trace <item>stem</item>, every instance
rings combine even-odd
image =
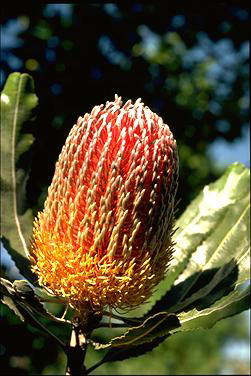
[[[82,333],[81,335],[80,331],[78,327],[73,327],[71,338],[70,345],[67,350],[67,364],[66,375],[86,375],[86,368],[84,364],[85,357],[87,348],[87,342],[86,338]]]
[[[88,340],[90,336],[92,331],[97,327],[102,317],[101,315],[97,315],[92,311],[91,307],[87,305],[85,310],[80,315],[76,314],[73,318],[73,327],[71,335],[70,345],[66,348],[67,362],[66,375],[87,375],[87,371],[84,362],[86,354],[88,344]]]

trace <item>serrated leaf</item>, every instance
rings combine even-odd
[[[195,308],[199,310],[209,306],[219,299],[233,290],[238,276],[238,268],[235,261],[231,260],[230,262],[225,264],[220,268],[213,268],[205,270],[201,273],[197,272],[185,280],[174,286],[158,301],[157,301],[153,307],[144,317],[154,314],[156,311],[165,309],[166,312],[177,313]],[[193,284],[192,289],[189,289],[192,283]],[[186,297],[187,291],[189,292],[187,299]]]
[[[113,347],[109,349],[104,357],[100,363],[100,365],[106,362],[117,361],[119,361],[134,357],[139,357],[137,356],[143,355],[150,351],[151,351],[166,339],[169,335],[164,336],[156,338],[150,342],[132,346],[124,347]]]
[[[9,281],[7,279],[1,278],[0,279],[0,290],[1,294],[8,296],[12,296],[14,292],[13,284]]]
[[[127,348],[131,346],[141,345],[141,344],[150,342],[159,337],[163,337],[167,335],[172,329],[177,328],[180,324],[178,319],[176,315],[163,312],[159,312],[153,316],[149,317],[145,320],[138,326],[129,328],[122,336],[113,338],[111,340],[108,344],[98,345],[97,344],[96,349],[106,348],[111,347],[120,347]]]
[[[250,173],[248,169],[241,165],[235,163],[227,169],[226,173],[214,183],[205,188],[184,214],[178,222],[181,226],[176,237],[178,252],[173,255],[175,259],[169,281],[176,276],[178,271],[183,271],[172,287],[152,308],[145,316],[151,315],[161,310],[175,313],[194,308],[200,310],[208,307],[216,301],[229,293],[249,278],[250,273],[249,252],[250,247],[249,218],[250,210],[249,191]],[[180,265],[178,258],[181,254],[185,255],[181,258]],[[186,269],[182,269],[186,263]]]
[[[10,253],[18,268],[24,277],[31,280],[35,279],[34,275],[31,273],[28,260],[28,247],[29,239],[32,233],[32,210],[26,208],[26,200],[25,193],[28,176],[28,172],[20,168],[20,160],[24,153],[29,150],[33,142],[33,136],[29,133],[25,133],[25,123],[31,119],[32,113],[37,104],[37,98],[34,92],[34,86],[32,78],[28,74],[12,73],[9,76],[1,94],[1,113],[2,117],[1,122],[1,216],[2,220],[1,233],[1,239],[5,247]]]
[[[4,278],[0,278],[0,289],[3,296],[1,300],[11,308],[21,319],[20,314],[20,307],[24,308],[28,313],[32,314],[39,314],[48,319],[56,321],[62,323],[67,323],[67,321],[58,318],[53,315],[47,310],[45,308],[41,302],[40,302],[39,298],[35,296],[35,290],[29,285],[27,281],[23,280],[17,280],[12,283]],[[7,301],[5,297],[8,297]]]
[[[250,308],[250,285],[244,290],[236,290],[232,292],[227,296],[219,300],[209,308],[199,311],[196,308],[188,312],[184,312],[179,315],[181,325],[178,329],[178,331],[183,331],[192,330],[196,329],[201,328],[207,329],[212,327],[216,322],[222,319],[232,316]]]
[[[208,257],[211,257],[209,253],[203,252],[203,248],[198,248],[210,237],[224,220],[230,219],[235,210],[238,210],[238,206],[241,200],[245,200],[249,197],[250,175],[250,170],[240,163],[234,163],[228,167],[224,175],[215,182],[205,187],[196,198],[188,207],[176,223],[177,230],[174,235],[173,239],[176,244],[174,254],[165,280],[167,290],[171,287],[175,281],[176,284],[183,280],[199,269],[201,265],[208,261]],[[207,256],[203,263],[202,256]],[[216,265],[215,261],[212,257],[213,264]],[[229,256],[228,261],[232,258]],[[222,240],[224,236],[220,236]],[[195,264],[193,268],[191,264]],[[208,266],[210,269],[210,262]],[[181,275],[180,279],[177,278]]]
[[[163,312],[159,312],[159,313],[142,321],[138,326],[128,329],[122,336],[114,338],[107,344],[102,345],[91,342],[97,350],[107,348],[109,349],[101,361],[89,369],[88,373],[95,369],[106,362],[122,360],[142,355],[152,350],[165,340],[170,334],[170,330],[177,328],[180,324],[177,316]]]
[[[13,310],[16,315],[23,321],[30,324],[34,327],[42,331],[48,335],[52,339],[66,351],[66,345],[36,318],[38,312],[39,313],[48,318],[53,319],[57,321],[63,322],[63,320],[58,319],[53,316],[47,311],[43,307],[38,300],[34,295],[34,291],[31,286],[28,285],[27,281],[16,281],[13,283],[1,277],[0,279],[1,302],[6,305]]]
[[[24,321],[24,317],[18,308],[15,302],[12,297],[15,292],[13,286],[11,282],[5,279],[1,278],[0,282],[0,293],[1,293],[0,297],[0,301],[4,304],[8,306],[20,319],[22,321]]]
[[[34,291],[32,287],[30,286],[26,280],[15,280],[13,283],[13,288],[20,297],[21,298],[28,299],[33,299],[35,295],[34,296]]]
[[[11,297],[4,295],[0,300],[3,304],[7,305],[15,314],[17,316],[18,316],[21,321],[25,321],[25,317],[24,316],[21,312],[21,311],[15,302]]]

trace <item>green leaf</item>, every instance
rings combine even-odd
[[[144,317],[154,314],[157,311],[165,309],[167,312],[178,313],[183,310],[187,311],[193,308],[202,309],[207,307],[223,296],[231,292],[234,288],[238,275],[238,267],[235,261],[231,260],[230,262],[225,264],[220,268],[214,268],[208,269],[202,272],[197,272],[171,288],[159,301],[157,301],[153,307]],[[193,284],[191,289],[189,287]],[[187,295],[187,290],[188,292],[188,298]]]
[[[30,148],[34,140],[33,136],[29,133],[25,133],[26,123],[33,117],[33,111],[37,104],[38,100],[34,92],[34,87],[33,80],[28,74],[12,73],[9,76],[1,94],[1,113],[2,117],[1,121],[2,125],[1,130],[1,213],[2,217],[1,235],[1,239],[5,247],[9,252],[20,271],[24,277],[31,280],[36,279],[30,270],[28,258],[29,241],[32,233],[32,222],[33,218],[31,209],[26,209],[26,199],[25,194],[28,175],[28,171],[21,168],[22,157]]]
[[[108,344],[97,344],[96,349],[106,348],[111,347],[120,347],[127,348],[131,346],[141,345],[141,344],[150,342],[159,337],[163,337],[167,335],[172,329],[179,327],[180,323],[176,315],[163,312],[159,312],[153,316],[149,317],[145,320],[139,325],[135,327],[129,328],[122,336],[113,338],[111,340]]]
[[[42,305],[34,295],[34,291],[26,280],[17,280],[12,283],[4,278],[0,278],[0,293],[1,291],[0,301],[5,304],[23,321],[30,324],[34,327],[42,331],[48,335],[54,340],[62,347],[65,352],[66,348],[66,345],[37,319],[37,313],[41,314],[46,317],[60,322],[66,323],[66,320],[62,320],[55,317],[45,310]]]
[[[219,319],[225,317],[227,312],[234,314],[236,307],[245,309],[249,308],[246,303],[242,305],[235,302],[242,301],[242,297],[239,286],[249,279],[250,273],[249,253],[250,249],[250,206],[249,193],[250,173],[248,168],[236,163],[227,169],[226,173],[214,183],[206,187],[189,207],[178,221],[180,225],[176,235],[176,246],[177,250],[174,254],[174,259],[170,271],[171,276],[167,276],[167,283],[179,275],[173,286],[167,292],[152,308],[145,316],[151,315],[161,310],[176,313],[190,310],[191,318],[194,311],[198,320],[193,321],[193,328],[200,323],[199,315],[203,315],[201,319],[206,327],[208,319],[208,328]],[[225,303],[225,299],[229,299],[227,308],[221,315],[218,311],[219,307],[217,301]],[[205,311],[211,305],[217,309]],[[231,301],[234,306],[231,310]],[[179,330],[183,330],[182,324]],[[179,317],[183,317],[183,312]]]
[[[14,298],[12,298],[15,292],[13,286],[11,282],[5,279],[1,278],[0,281],[0,293],[1,293],[0,297],[0,301],[4,304],[8,306],[20,319],[22,321],[26,320],[25,319],[21,311],[13,299]]]
[[[22,308],[31,316],[39,314],[48,319],[56,321],[61,323],[65,323],[70,324],[67,320],[60,319],[50,313],[43,305],[40,301],[38,297],[35,296],[35,290],[30,286],[26,280],[17,280],[12,283],[4,278],[0,278],[0,290],[2,295],[1,300],[4,304],[8,305],[23,321],[24,319],[23,314],[20,309]],[[25,317],[27,318],[27,314]]]
[[[179,315],[180,320],[181,324],[179,331],[183,331],[192,330],[200,328],[210,328],[218,321],[225,318],[232,316],[250,308],[250,285],[245,289],[235,290],[227,296],[218,301],[213,305],[209,308],[199,311],[196,308],[188,312],[184,312]]]
[[[224,175],[214,183],[204,187],[204,189],[188,207],[176,223],[177,230],[174,235],[173,239],[176,244],[173,259],[168,270],[165,281],[167,290],[171,287],[175,281],[176,284],[201,268],[206,262],[209,269],[213,265],[222,265],[222,259],[216,260],[219,250],[215,253],[213,248],[214,244],[210,245],[210,250],[205,250],[207,239],[211,235],[210,241],[214,242],[216,229],[221,225],[220,231],[217,232],[218,240],[225,242],[227,240],[221,232],[225,226],[229,229],[235,222],[230,220],[233,213],[237,219],[239,213],[238,208],[240,200],[244,200],[244,208],[249,209],[246,205],[249,196],[250,176],[250,170],[240,163],[234,163],[228,167]],[[233,257],[229,254],[228,261]],[[231,254],[236,253],[233,249]],[[177,278],[181,275],[180,279]]]
[[[109,349],[106,354],[101,361],[89,370],[88,369],[88,373],[92,371],[91,370],[95,369],[99,366],[107,362],[115,361],[119,361],[134,357],[139,357],[137,356],[143,355],[152,350],[165,340],[169,335],[170,334],[167,335],[162,337],[158,337],[156,338],[150,342],[132,346],[124,347],[115,347],[109,348]]]
[[[96,350],[108,348],[108,351],[102,360],[88,370],[86,371],[89,373],[104,363],[112,361],[123,360],[133,357],[136,357],[142,355],[156,347],[166,339],[170,335],[170,331],[181,326],[176,315],[164,312],[160,312],[144,320],[141,319],[141,324],[138,319],[139,325],[128,329],[122,336],[114,338],[107,344],[101,344],[93,342],[92,343]],[[130,322],[131,325],[134,322]]]

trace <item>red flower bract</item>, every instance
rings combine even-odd
[[[31,249],[32,270],[38,275],[38,282],[56,295],[66,298],[71,306],[80,311],[89,302],[95,311],[102,311],[104,306],[123,308],[132,308],[142,303],[151,296],[153,288],[163,278],[172,254],[172,236],[174,201],[177,187],[178,169],[178,159],[175,140],[168,126],[164,124],[162,118],[155,114],[138,99],[133,105],[129,99],[123,107],[121,97],[115,96],[115,101],[94,107],[90,114],[79,117],[69,134],[58,160],[43,212],[40,212],[34,222],[33,239]]]

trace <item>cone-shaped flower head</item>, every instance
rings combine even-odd
[[[115,101],[94,107],[90,114],[79,117],[69,134],[58,160],[44,209],[35,220],[31,251],[32,269],[38,276],[39,284],[45,287],[58,296],[65,297],[74,308],[81,311],[88,301],[96,311],[101,311],[105,305],[119,308],[134,307],[142,303],[151,296],[153,289],[163,277],[171,257],[174,201],[177,187],[178,167],[178,159],[175,141],[168,125],[164,124],[162,118],[155,114],[138,99],[133,105],[129,99],[123,107],[121,97],[115,96]]]

